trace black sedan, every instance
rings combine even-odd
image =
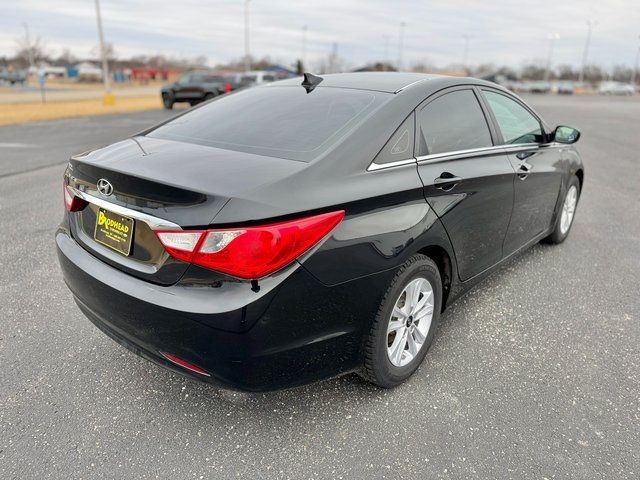
[[[64,277],[79,307],[99,329],[136,353],[175,371],[226,387],[256,391],[286,387],[355,371],[381,387],[395,387],[415,372],[427,353],[442,311],[497,266],[537,242],[561,243],[568,236],[583,183],[584,168],[573,145],[581,134],[566,125],[551,129],[524,101],[497,85],[474,79],[383,72],[314,76],[282,81],[220,97],[131,138],[72,158],[64,175],[63,190],[67,212],[55,238]]]
[[[188,72],[179,77],[177,81],[161,88],[161,94],[163,105],[166,109],[172,109],[175,103],[184,102],[188,103],[192,106],[210,99],[222,94],[231,92],[238,87],[238,83],[233,76],[226,76],[204,71]]]

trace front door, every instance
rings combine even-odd
[[[514,180],[514,207],[504,245],[504,254],[508,255],[522,247],[541,234],[548,230],[551,225],[560,188],[561,178],[561,154],[559,145],[544,143],[543,129],[540,120],[521,103],[507,94],[492,89],[482,89],[482,93],[499,129],[500,134],[516,174]]]

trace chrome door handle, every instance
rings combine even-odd
[[[533,166],[532,165],[527,163],[528,162],[523,162],[519,167],[517,172],[518,176],[521,180],[525,180],[531,172],[533,168]]]
[[[435,178],[433,182],[436,187],[444,191],[448,191],[454,188],[458,183],[462,181],[461,177],[454,176],[447,172],[443,172],[440,177]]]
[[[525,162],[524,162],[519,166],[519,170],[524,173],[530,173],[533,167],[532,166],[532,165]]]

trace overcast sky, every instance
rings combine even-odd
[[[518,67],[530,61],[544,62],[548,51],[550,33],[558,33],[553,60],[554,64],[580,64],[587,28],[586,19],[597,19],[588,60],[607,68],[620,64],[632,65],[639,45],[640,25],[640,0],[486,0],[482,1],[462,0],[397,1],[361,0],[252,0],[250,4],[251,16],[251,54],[257,57],[269,55],[274,60],[289,64],[302,55],[302,26],[308,26],[307,57],[311,66],[329,53],[334,42],[338,44],[338,54],[353,67],[385,58],[385,35],[388,39],[388,57],[394,63],[398,57],[398,39],[401,22],[406,22],[403,59],[405,67],[420,62],[441,66],[462,62],[465,34],[471,37],[468,58],[470,64],[493,63]],[[244,2],[240,0],[101,0],[106,41],[112,43],[119,58],[139,54],[195,57],[205,55],[211,65],[242,57],[244,50]],[[88,56],[97,44],[94,0],[0,0],[0,55],[13,55],[17,38],[23,35],[23,22],[28,23],[32,36],[40,36],[55,56],[66,47],[79,57]]]

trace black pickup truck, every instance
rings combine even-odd
[[[215,96],[232,91],[239,87],[233,76],[225,76],[210,72],[192,71],[183,74],[175,83],[165,86],[161,89],[161,93],[163,104],[166,109],[172,109],[174,104],[178,102],[187,102],[192,106],[215,97]]]

